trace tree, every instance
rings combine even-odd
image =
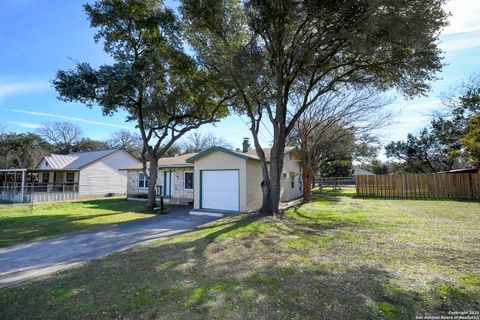
[[[388,101],[380,98],[379,93],[369,88],[356,87],[349,90],[343,90],[329,93],[322,96],[308,109],[300,117],[290,135],[290,144],[297,146],[301,159],[303,183],[303,201],[309,201],[311,197],[311,191],[313,179],[318,172],[325,173],[324,167],[335,161],[337,165],[342,161],[347,161],[350,167],[353,159],[362,161],[376,156],[378,141],[369,135],[370,131],[377,129],[386,124],[391,114],[381,111]],[[348,172],[347,167],[343,172]]]
[[[257,154],[262,162],[264,202],[261,212],[277,214],[280,200],[280,182],[283,165],[283,157],[287,139],[301,115],[320,97],[346,83],[369,84],[381,89],[396,88],[408,96],[425,93],[428,88],[428,82],[441,67],[440,51],[437,46],[439,30],[447,23],[442,0],[428,0],[398,1],[394,0],[298,1],[290,0],[244,1],[184,0],[181,7],[190,40],[201,61],[230,87],[238,91],[237,110],[248,116]],[[270,122],[273,128],[273,143],[270,155],[270,166],[268,170],[263,150],[258,141],[258,134],[263,116]],[[301,98],[299,104],[293,104],[292,99],[294,94]]]
[[[123,109],[128,115],[126,120],[135,122],[142,139],[142,147],[141,158],[149,186],[147,206],[151,211],[156,207],[155,196],[155,189],[158,173],[157,162],[179,138],[191,130],[216,121],[227,114],[226,101],[230,98],[231,90],[217,86],[214,78],[203,66],[185,52],[181,26],[173,10],[166,8],[160,0],[100,0],[84,6],[92,28],[98,29],[94,40],[103,42],[105,52],[112,57],[114,63],[94,68],[87,63],[78,63],[74,70],[58,71],[53,83],[62,100],[81,102],[90,107],[98,103],[105,115],[110,115]]]
[[[91,151],[104,150],[109,148],[109,144],[107,142],[98,140],[94,140],[89,138],[82,138],[72,146],[71,151],[72,152],[82,152]]]
[[[196,152],[200,152],[214,146],[218,146],[226,148],[234,148],[227,140],[222,137],[217,137],[210,133],[205,135],[203,135],[197,131],[192,133],[187,136],[184,142],[179,145],[179,149],[181,150],[181,153]]]
[[[36,165],[41,159],[44,156],[51,151],[51,145],[39,136],[33,133],[13,133],[4,132],[0,137],[0,167],[7,168],[30,168]]]
[[[54,152],[64,154],[70,153],[74,145],[79,142],[83,134],[82,130],[79,126],[66,122],[53,122],[42,124],[42,127],[38,129],[38,134],[45,140],[50,143],[54,146]]]
[[[448,146],[444,145],[440,139],[433,133],[429,131],[429,128],[424,128],[416,135],[412,134],[408,134],[406,141],[398,141],[389,143],[385,148],[387,157],[391,157],[405,161],[407,167],[407,171],[413,173],[436,173],[442,171],[448,171],[452,169],[455,163],[456,157],[449,156],[447,152]]]
[[[467,126],[464,136],[460,140],[465,149],[468,153],[472,159],[472,163],[475,167],[480,168],[480,115],[470,117],[470,122]]]
[[[405,161],[407,172],[429,172],[448,171],[454,168],[459,168],[467,166],[469,161],[473,166],[478,166],[478,155],[476,147],[477,133],[477,118],[480,113],[480,79],[479,75],[474,75],[461,83],[457,92],[448,96],[442,101],[445,107],[444,112],[434,115],[429,126],[423,129],[417,134],[409,134],[406,141],[400,141],[392,142],[386,146],[387,156]]]
[[[137,134],[135,134],[127,130],[120,130],[113,132],[109,140],[108,139],[108,143],[111,147],[118,148],[122,148],[124,149],[136,157],[140,159],[142,150],[142,138]]]

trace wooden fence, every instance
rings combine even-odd
[[[358,196],[421,199],[480,199],[480,173],[443,173],[441,174],[416,174],[394,175],[382,175],[360,176],[356,176],[356,192]]]

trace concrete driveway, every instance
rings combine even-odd
[[[0,287],[7,286],[39,276],[44,275],[116,252],[124,250],[145,242],[162,238],[189,230],[220,218],[208,216],[197,216],[188,214],[189,209],[181,208],[176,208],[166,215],[118,224],[41,240],[0,249]]]

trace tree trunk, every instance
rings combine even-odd
[[[274,143],[271,150],[270,159],[270,213],[275,217],[279,215],[279,209],[281,189],[281,181],[283,166],[284,154],[286,139],[285,128],[278,130],[274,130]]]
[[[156,202],[156,188],[158,173],[158,158],[153,156],[149,156],[149,161],[150,165],[149,170],[148,168],[149,173],[147,177],[148,185],[148,192],[147,207],[148,211],[153,212],[155,207],[157,207]]]
[[[313,171],[310,167],[304,166],[302,171],[303,173],[302,177],[303,179],[303,200],[308,203],[311,199],[311,195],[313,176]]]

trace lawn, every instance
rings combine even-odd
[[[289,211],[283,221],[257,215],[232,217],[171,238],[166,241],[157,241],[62,272],[13,287],[0,289],[0,318],[75,319],[152,319],[414,319],[416,315],[438,312],[480,310],[480,202],[357,199],[347,191],[315,195],[313,202]]]
[[[145,204],[137,202],[129,202],[124,199],[118,198],[106,198],[102,199],[31,205],[0,205],[0,247],[4,247],[22,242],[41,239],[46,237],[99,226],[132,220],[144,218],[153,216],[149,214],[145,214]]]

